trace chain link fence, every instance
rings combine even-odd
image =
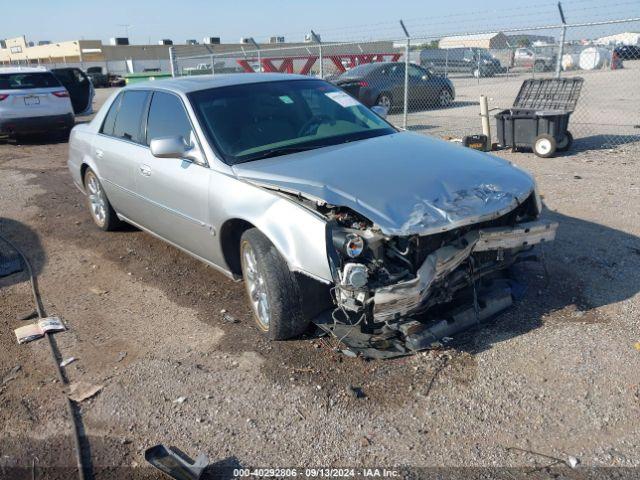
[[[263,46],[252,45],[231,51],[220,51],[225,45],[174,47],[172,63],[175,76],[253,72],[270,73],[276,72],[301,74],[325,79],[339,86],[368,106],[381,105],[389,108],[388,120],[399,127],[443,138],[458,138],[483,132],[480,99],[482,95],[488,99],[491,141],[497,143],[495,114],[511,108],[524,80],[531,79],[582,77],[583,81],[579,99],[570,119],[569,129],[574,137],[573,151],[614,148],[640,148],[640,46],[620,46],[626,32],[640,32],[640,17],[604,22],[547,26],[489,32],[401,38],[375,41],[307,43]]]

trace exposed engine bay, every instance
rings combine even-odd
[[[348,209],[324,205],[316,207],[328,218],[328,248],[334,283],[332,296],[335,306],[330,320],[319,325],[349,344],[349,336],[360,345],[382,347],[391,348],[400,355],[428,347],[442,338],[489,317],[511,305],[511,292],[502,273],[516,262],[538,258],[532,252],[535,245],[555,240],[557,223],[539,220],[540,206],[534,191],[530,196],[510,212],[482,222],[429,235],[390,236],[383,233],[362,216]],[[466,291],[468,303],[461,301],[448,317],[428,315],[439,306],[450,305],[454,299],[463,297]]]

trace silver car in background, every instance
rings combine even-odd
[[[122,220],[143,229],[238,280],[243,279],[258,327],[273,340],[301,336],[313,321],[331,331],[340,326],[380,339],[401,353],[427,347],[435,332],[426,328],[434,319],[428,312],[451,301],[485,277],[494,276],[530,253],[535,244],[554,239],[557,224],[540,220],[541,203],[531,176],[504,160],[418,134],[400,131],[337,87],[321,80],[292,75],[237,74],[165,80],[129,86],[113,94],[90,123],[77,126],[72,130],[68,166],[75,183],[86,196],[93,221],[104,230],[116,229]]]

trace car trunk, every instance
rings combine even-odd
[[[346,78],[345,79],[341,79],[336,82],[336,85],[357,99],[359,96],[360,90],[362,86],[362,79]]]

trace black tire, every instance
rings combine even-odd
[[[283,340],[297,337],[304,333],[311,322],[303,316],[302,297],[299,285],[293,272],[291,272],[286,262],[269,239],[256,228],[251,228],[243,233],[240,242],[240,251],[242,271],[248,299],[253,311],[258,329],[271,340]],[[254,305],[254,300],[250,291],[251,277],[250,268],[245,256],[248,249],[253,252],[258,272],[262,279],[261,288],[266,293],[268,322],[261,321],[258,311],[258,306]]]
[[[86,194],[87,207],[94,222],[99,228],[105,231],[113,231],[119,229],[122,225],[122,221],[118,218],[116,213],[112,207],[96,174],[89,167],[85,172],[83,180]],[[99,203],[104,208],[103,214],[99,214],[96,207]],[[96,192],[93,181],[97,182],[98,189]]]
[[[387,92],[383,92],[377,97],[376,102],[376,106],[382,106],[386,108],[387,108],[390,112],[393,107],[393,98],[391,94]]]
[[[544,158],[548,158],[553,157],[555,153],[557,148],[557,144],[555,139],[552,135],[546,134],[541,134],[535,138],[533,146],[533,150],[535,154],[539,157]]]
[[[546,69],[545,63],[541,61],[538,61],[534,63],[534,71],[537,72],[544,72]]]
[[[563,137],[557,144],[557,151],[561,151],[562,152],[566,151],[570,149],[574,140],[572,135],[570,131],[566,131],[564,136]]]
[[[438,99],[437,104],[440,108],[445,108],[449,107],[453,104],[454,98],[452,93],[450,89],[448,88],[444,88],[442,89],[441,89],[438,95]],[[446,94],[448,94],[448,101],[445,102],[444,99]]]

